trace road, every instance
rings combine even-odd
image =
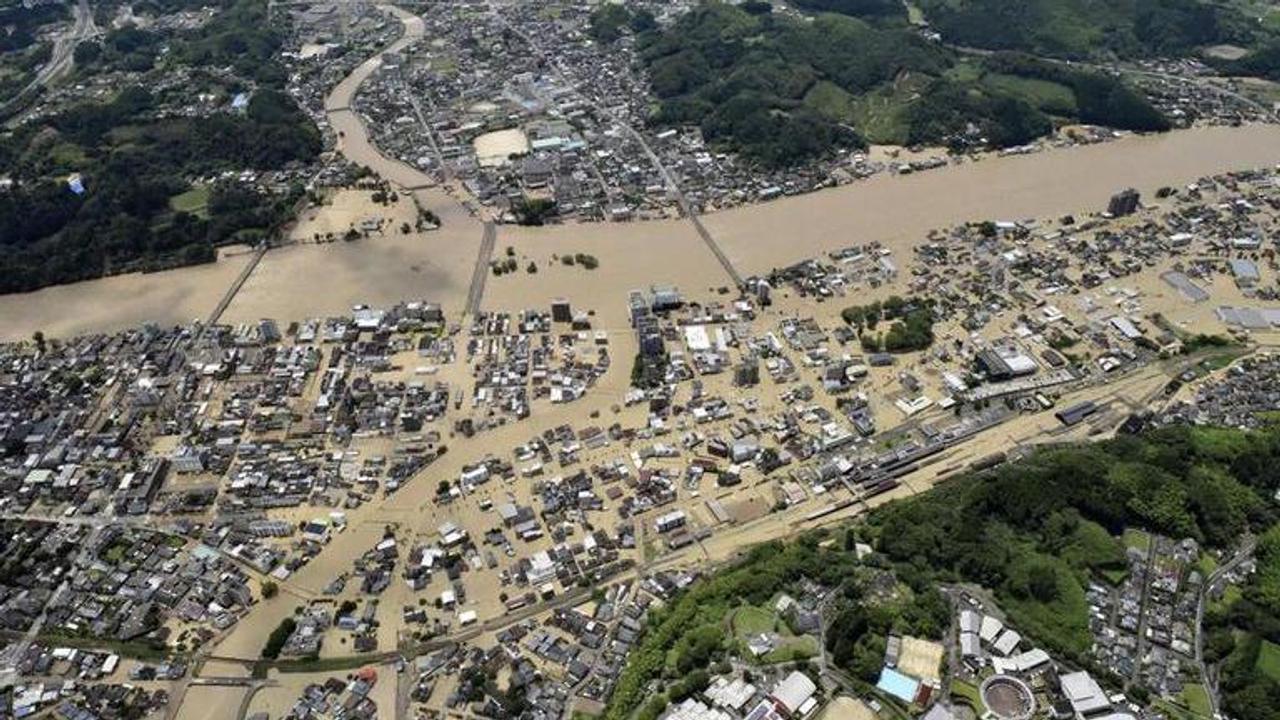
[[[442,177],[447,184],[452,178],[452,170],[446,161],[439,147],[435,133],[428,122],[422,109],[420,101],[409,86],[405,86],[404,93],[408,96],[416,117],[427,139],[440,170]]]
[[[238,707],[236,716],[237,720],[244,720],[248,714],[251,703],[256,694],[265,687],[275,685],[275,683],[261,680],[248,682],[246,691]],[[210,684],[198,680],[192,684]],[[241,679],[231,679],[234,680],[243,680]]]
[[[1219,717],[1220,699],[1216,683],[1211,677],[1203,656],[1203,619],[1206,603],[1214,588],[1227,574],[1252,557],[1256,546],[1256,539],[1251,535],[1246,535],[1234,555],[1212,572],[1202,585],[1197,605],[1195,631],[1195,659],[1201,675],[1201,679],[1209,699],[1212,717]]]
[[[468,292],[465,313],[473,317],[480,313],[482,300],[493,252],[496,244],[496,224],[490,220],[483,223],[483,234]]]
[[[1144,572],[1137,630],[1136,634],[1137,642],[1134,658],[1143,658],[1147,643],[1146,634],[1148,619],[1148,610],[1150,602],[1150,591],[1152,574],[1154,573],[1158,542],[1153,538],[1150,544],[1144,563]],[[1126,679],[1126,690],[1132,682],[1140,683],[1142,666],[1140,662],[1135,662],[1130,677]]]
[[[0,107],[0,112],[6,112],[28,94],[56,80],[66,74],[74,66],[74,51],[81,42],[100,34],[87,0],[79,0],[73,7],[73,24],[66,32],[55,39],[50,60],[42,66],[28,84]]]

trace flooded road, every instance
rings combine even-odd
[[[1188,129],[1155,136],[1132,136],[1104,144],[971,162],[908,176],[882,175],[846,186],[702,216],[703,223],[742,275],[756,274],[837,248],[876,240],[898,251],[900,263],[927,231],[970,220],[1044,218],[1100,211],[1111,194],[1132,185],[1150,199],[1155,189],[1230,170],[1270,166],[1280,162],[1280,125]],[[482,222],[426,173],[377,151],[361,118],[349,108],[361,83],[381,66],[380,55],[360,65],[333,89],[325,104],[341,153],[404,189],[443,219],[443,228],[429,233],[367,239],[345,244],[295,246],[269,252],[223,317],[227,323],[270,317],[287,322],[311,314],[341,312],[359,302],[386,304],[402,298],[438,301],[451,313],[462,312],[483,233]],[[581,224],[535,228],[498,227],[496,246],[500,255],[510,246],[523,271],[488,279],[484,309],[523,309],[562,295],[581,307],[602,309],[608,322],[622,311],[626,290],[671,282],[694,294],[730,283],[727,274],[685,220],[624,224]],[[245,258],[233,258],[219,263],[145,275],[127,275],[0,298],[0,338],[23,339],[39,328],[51,337],[124,327],[146,321],[173,323],[206,316],[232,281]],[[406,33],[387,50],[400,50],[424,36],[422,19],[398,8],[384,8],[401,19]],[[586,252],[600,259],[599,271],[559,269],[555,256]],[[532,262],[540,272],[524,271]]]
[[[422,18],[395,6],[381,5],[381,9],[400,19],[403,25],[403,35],[378,54],[366,60],[335,86],[325,100],[326,115],[337,137],[337,150],[353,163],[370,168],[383,178],[403,189],[412,190],[422,204],[428,207],[448,223],[465,222],[470,221],[479,224],[445,188],[440,188],[432,177],[407,163],[383,154],[373,143],[363,118],[351,108],[361,85],[382,66],[382,54],[398,52],[422,39],[425,33],[425,25]]]

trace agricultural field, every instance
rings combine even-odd
[[[198,186],[170,198],[170,208],[176,212],[187,212],[203,219],[208,219],[208,206],[211,190],[210,186]]]

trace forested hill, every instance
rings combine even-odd
[[[1125,538],[1159,534],[1185,547],[1184,538],[1199,541],[1197,570],[1243,547],[1242,534],[1257,535],[1257,571],[1244,585],[1213,599],[1205,614],[1205,659],[1219,667],[1224,713],[1239,720],[1272,720],[1280,701],[1280,520],[1275,495],[1280,486],[1280,428],[1251,432],[1217,428],[1175,427],[1091,444],[1045,447],[1022,459],[986,472],[965,474],[919,495],[881,505],[863,522],[823,528],[749,548],[736,563],[698,581],[651,612],[643,634],[629,656],[603,717],[610,719],[658,718],[666,707],[706,688],[710,668],[733,650],[735,639],[724,630],[735,614],[811,584],[833,589],[825,631],[826,662],[862,682],[875,683],[883,668],[887,634],[942,638],[955,610],[938,589],[958,583],[983,586],[1018,633],[1068,668],[1088,669],[1110,690],[1171,717],[1199,717],[1168,712],[1170,705],[1133,678],[1118,678],[1096,659],[1086,586],[1121,583],[1130,571]],[[1191,684],[1200,671],[1188,657],[1181,666]]]
[[[1149,530],[1177,539],[1190,538],[1209,548],[1225,550],[1236,545],[1247,531],[1258,535],[1258,571],[1242,591],[1213,604],[1206,616],[1206,660],[1223,664],[1222,686],[1226,712],[1243,720],[1274,718],[1274,708],[1280,707],[1280,678],[1258,659],[1263,645],[1280,643],[1280,519],[1276,499],[1280,484],[1280,428],[1256,432],[1209,428],[1177,427],[1093,444],[1044,449],[1029,458],[882,508],[870,518],[878,548],[893,562],[916,569],[937,581],[969,581],[993,589],[1017,624],[1054,653],[1088,667],[1091,642],[1083,587],[1092,579],[1126,565],[1115,537],[1131,527]]]
[[[830,12],[807,19],[777,14],[765,3],[747,3],[737,6],[711,1],[699,5],[665,29],[650,28],[637,33],[637,45],[661,104],[653,122],[662,125],[698,124],[707,140],[770,167],[798,163],[840,147],[859,146],[866,140],[903,144],[943,144],[959,147],[1020,145],[1051,131],[1055,121],[1091,123],[1139,131],[1162,131],[1170,125],[1148,102],[1118,79],[1080,69],[1054,68],[1026,59],[997,58],[980,63],[927,40],[895,15],[877,12],[879,3],[807,0],[807,6],[855,9],[873,20]]]
[[[1230,44],[1247,48],[1260,47],[1275,39],[1274,25],[1243,13],[1244,4],[1209,2],[1205,0],[917,0],[916,5],[947,43],[996,50],[1014,50],[1055,57],[1083,59],[1191,56],[1207,46]]]
[[[112,30],[99,42],[83,43],[76,50],[77,73],[113,72],[123,69],[143,73],[105,101],[86,100],[28,122],[0,136],[0,174],[8,183],[0,193],[0,293],[19,292],[131,270],[147,270],[212,261],[218,244],[258,241],[287,219],[301,188],[285,192],[264,184],[233,181],[193,182],[218,175],[286,171],[291,178],[319,155],[322,143],[317,127],[284,90],[285,73],[275,60],[283,33],[267,19],[265,0],[222,0],[220,12],[203,26],[162,38],[169,52],[160,54],[161,38],[151,31],[133,28]],[[225,98],[221,110],[190,115],[183,110],[198,92]],[[183,72],[191,85],[151,92],[148,81],[171,72]],[[242,106],[233,107],[232,96],[248,98]]]

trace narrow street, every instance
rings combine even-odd
[[[1204,661],[1203,648],[1203,619],[1206,603],[1216,587],[1227,574],[1252,557],[1256,546],[1256,538],[1248,534],[1243,539],[1240,547],[1231,558],[1214,570],[1202,585],[1197,605],[1195,627],[1195,658],[1200,674],[1202,683],[1206,689],[1213,717],[1217,717],[1220,711],[1220,697],[1215,676],[1210,674],[1210,669]]]

